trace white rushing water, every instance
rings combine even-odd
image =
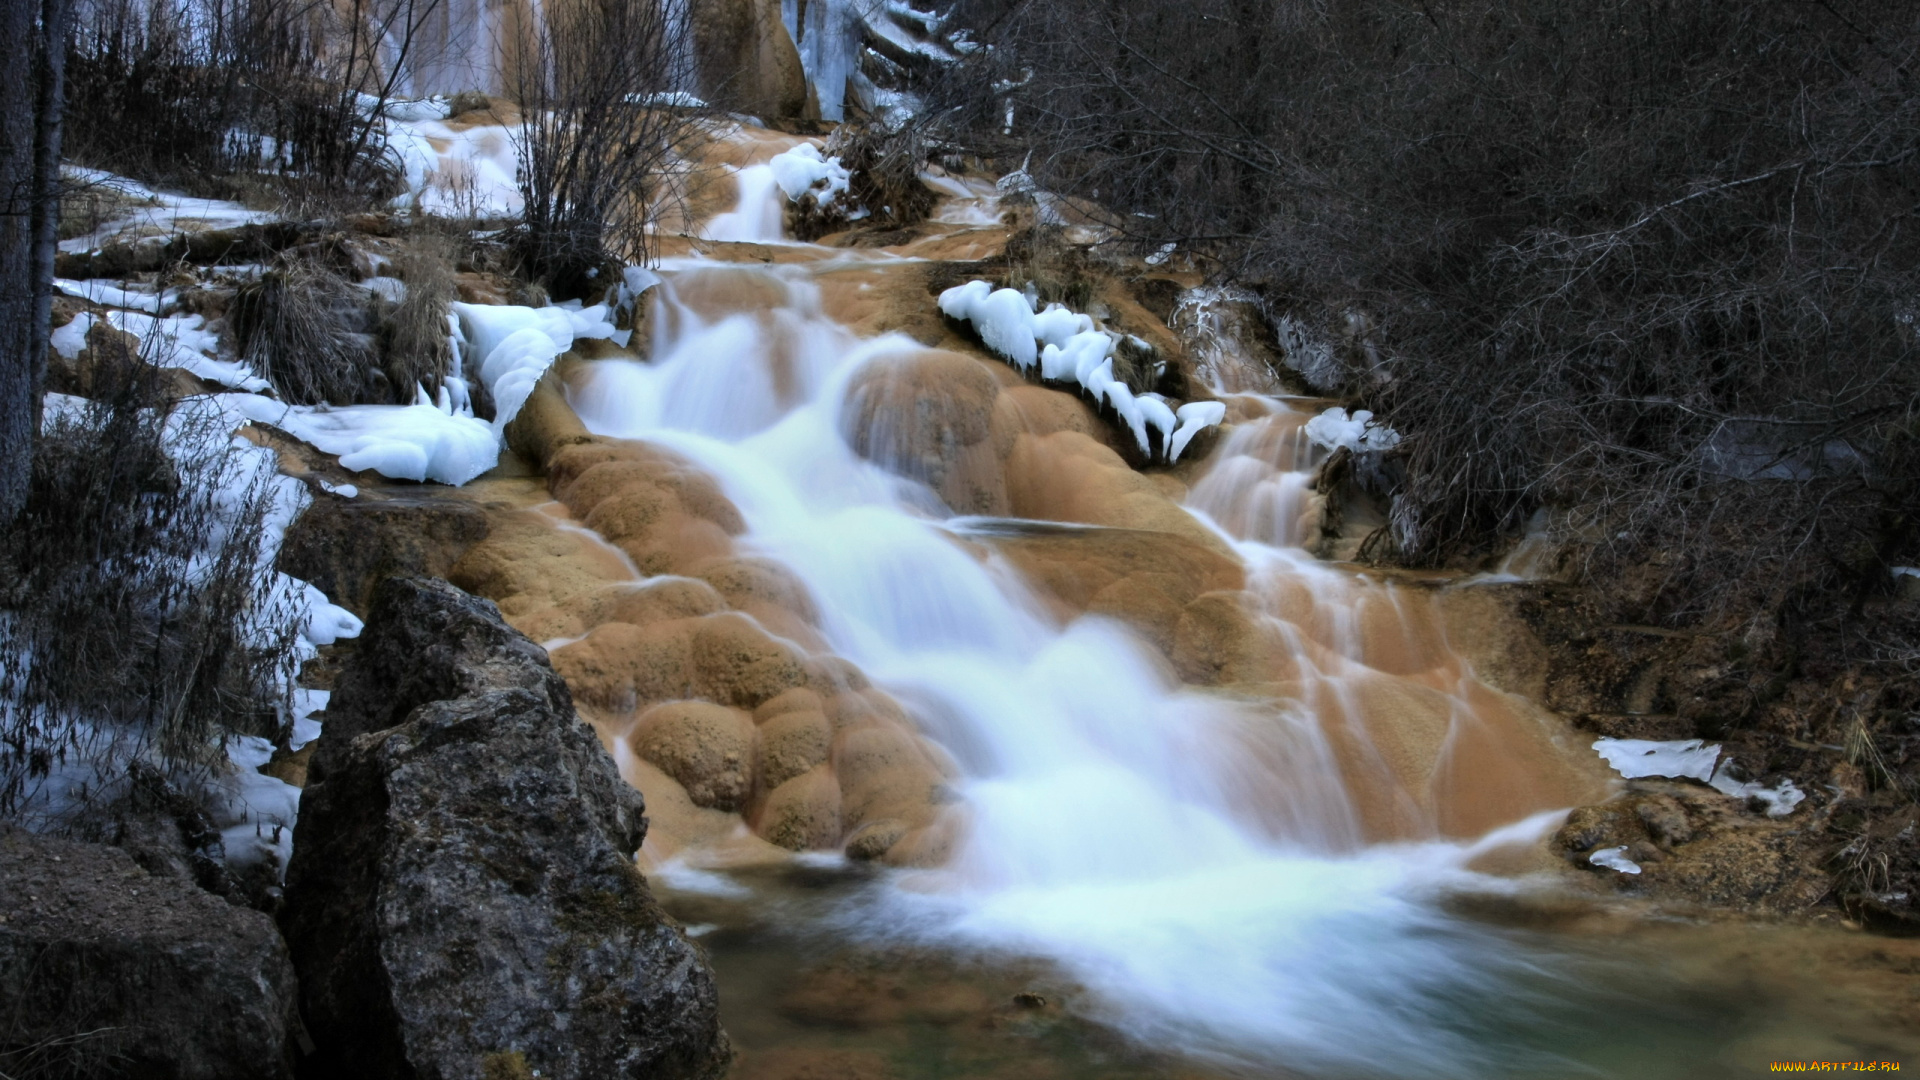
[[[598,361],[574,386],[572,402],[591,431],[668,445],[712,472],[745,516],[750,544],[798,572],[818,603],[827,640],[903,703],[961,765],[967,832],[953,864],[940,871],[899,872],[880,913],[862,912],[856,921],[931,940],[1050,957],[1097,994],[1108,1020],[1157,1042],[1264,1068],[1278,1064],[1324,1075],[1479,1076],[1493,1064],[1457,1020],[1476,1001],[1493,1002],[1508,977],[1490,934],[1443,915],[1431,901],[1436,889],[1468,882],[1469,846],[1437,842],[1368,847],[1325,736],[1314,720],[1179,687],[1152,649],[1115,623],[1087,617],[1059,629],[1010,568],[968,555],[954,537],[994,525],[950,517],[930,490],[863,461],[849,448],[842,406],[849,380],[863,368],[920,348],[901,336],[861,340],[825,316],[806,267],[752,267],[670,273],[655,311],[652,362]],[[1306,453],[1290,472],[1259,466],[1259,424],[1215,452],[1223,463],[1193,496],[1256,566],[1338,596],[1340,575],[1297,550]],[[688,274],[760,274],[785,300],[769,309],[702,314],[678,298]],[[763,239],[778,204],[751,167],[741,174],[746,206],[714,222],[707,235]],[[1354,661],[1335,657],[1325,677],[1337,681]]]

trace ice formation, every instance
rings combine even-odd
[[[1400,443],[1400,436],[1396,431],[1377,422],[1369,410],[1357,410],[1349,416],[1345,409],[1334,406],[1308,421],[1305,427],[1308,437],[1317,444],[1330,450],[1344,447],[1354,452],[1380,452],[1392,449]]]
[[[474,363],[474,373],[491,391],[495,405],[494,432],[503,432],[552,362],[578,339],[612,339],[624,346],[628,332],[616,331],[608,304],[582,307],[576,303],[536,308],[505,305],[479,305],[456,302],[451,306],[463,332],[466,356]]]
[[[492,468],[498,461],[499,438],[494,426],[456,409],[445,389],[437,401],[427,398],[423,389],[415,405],[291,406],[260,395],[233,394],[219,396],[224,406],[246,419],[275,426],[327,453],[337,456],[343,469],[371,470],[392,478],[462,485]]]
[[[809,194],[819,206],[825,207],[840,200],[848,193],[851,173],[837,157],[825,158],[819,147],[811,142],[803,142],[769,160],[775,181],[788,200],[797,202]]]
[[[1593,749],[1626,779],[1653,777],[1698,780],[1733,798],[1757,800],[1765,805],[1769,817],[1785,817],[1806,797],[1791,780],[1783,779],[1773,787],[1735,779],[1726,769],[1731,759],[1721,760],[1721,746],[1704,744],[1700,739],[1663,741],[1602,738],[1594,742]]]
[[[1718,745],[1704,745],[1700,739],[1668,741],[1602,738],[1595,741],[1592,748],[1626,779],[1653,777],[1696,779],[1704,783],[1711,778],[1721,752]]]
[[[1109,406],[1132,434],[1142,454],[1152,457],[1154,451],[1149,429],[1159,431],[1161,452],[1169,462],[1175,461],[1200,429],[1219,424],[1225,417],[1225,404],[1215,401],[1190,402],[1175,408],[1162,395],[1135,392],[1113,374],[1113,352],[1122,335],[1099,328],[1092,317],[1053,303],[1036,313],[1034,300],[1011,288],[996,289],[986,281],[975,280],[944,290],[937,299],[940,310],[954,320],[969,322],[987,347],[1026,373],[1038,367],[1041,380],[1076,383],[1098,404]]]
[[[1627,849],[1624,845],[1596,850],[1589,854],[1588,861],[1593,865],[1628,874],[1640,874],[1643,868],[1626,856]]]

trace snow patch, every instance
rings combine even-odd
[[[89,312],[80,312],[65,324],[53,330],[49,339],[51,346],[59,356],[69,361],[76,360],[86,347],[86,337],[97,320],[95,315]]]
[[[126,288],[123,283],[110,279],[75,280],[56,278],[53,283],[55,290],[64,295],[104,306],[145,312],[156,315],[174,304],[178,298],[178,290],[148,291],[137,288]]]
[[[228,867],[243,870],[266,862],[271,864],[282,881],[292,850],[294,824],[297,819],[301,789],[257,770],[271,760],[274,747],[266,738],[237,736],[228,740],[227,755],[235,771],[215,779],[210,792],[213,796],[212,816],[216,827],[220,829]]]
[[[255,375],[250,367],[238,361],[218,359],[219,339],[217,334],[207,329],[205,317],[195,314],[159,318],[142,312],[114,310],[106,313],[107,324],[141,339],[143,356],[156,366],[181,368],[196,376],[221,385],[251,392],[265,391],[270,387],[266,380]]]

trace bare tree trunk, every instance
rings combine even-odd
[[[13,522],[25,503],[37,409],[35,378],[39,359],[33,355],[35,301],[33,250],[35,175],[36,49],[20,45],[35,42],[41,0],[0,0],[0,41],[11,43],[0,50],[0,198],[5,198],[0,210],[0,522]]]
[[[60,210],[60,168],[62,120],[65,104],[64,77],[70,0],[42,0],[39,33],[39,64],[36,74],[31,273],[33,309],[29,326],[29,431],[39,430],[51,318],[52,286]]]

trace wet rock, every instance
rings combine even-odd
[[[181,877],[150,875],[120,849],[0,831],[0,1017],[0,1069],[14,1076],[146,1076],[214,1080],[290,1077],[297,1038],[296,981],[285,945],[267,915],[228,904]]]
[[[1232,548],[1171,499],[1151,478],[1133,470],[1118,452],[1077,431],[1059,431],[1045,435],[1020,434],[1006,457],[1005,476],[1011,513],[1016,517],[1176,533],[1232,558]]]
[[[601,440],[568,446],[552,455],[548,463],[550,491],[579,519],[627,554],[643,574],[684,574],[732,554],[731,538],[744,530],[744,520],[713,479],[677,455],[645,443]]]
[[[1008,505],[999,459],[989,442],[1000,385],[988,365],[959,353],[929,350],[910,354],[878,357],[863,367],[849,384],[842,414],[843,436],[856,453],[896,474],[925,483],[958,513],[1005,515]]]
[[[841,785],[843,814],[848,825],[861,826],[883,819],[899,821],[904,831],[931,823],[937,812],[936,792],[943,778],[923,749],[920,739],[904,726],[875,724],[842,730],[837,734],[831,762]]]
[[[827,761],[833,736],[831,726],[824,715],[816,710],[781,713],[764,723],[759,729],[759,781],[762,786],[771,790]]]
[[[1269,644],[1261,627],[1248,615],[1237,592],[1214,592],[1201,595],[1184,607],[1176,623],[1172,659],[1183,680],[1199,685],[1222,685],[1262,678]]]
[[[783,692],[809,682],[808,667],[796,650],[772,637],[749,617],[735,613],[722,613],[701,620],[692,642],[692,660],[706,697],[750,709]]]
[[[1576,808],[1570,813],[1567,821],[1555,835],[1552,843],[1570,854],[1583,856],[1594,849],[1623,846],[1645,839],[1644,828],[1633,813],[1631,806],[1618,802]]]
[[[536,641],[581,637],[594,627],[610,622],[642,627],[668,621],[695,618],[724,610],[727,606],[723,598],[707,583],[691,579],[668,577],[643,582],[614,582],[580,593],[520,621],[520,628]]]
[[[696,697],[692,640],[701,620],[668,620],[643,627],[618,622],[601,624],[580,640],[553,651],[552,663],[583,703],[612,712],[632,712],[663,701]]]
[[[640,717],[629,740],[635,752],[681,783],[697,806],[731,811],[739,809],[752,789],[755,731],[746,714],[706,702],[680,701],[655,706]]]
[[[1182,535],[1154,531],[1107,528],[1035,528],[1013,533],[996,533],[977,537],[1005,556],[1031,582],[1073,614],[1096,612],[1128,623],[1169,655],[1173,652],[1180,620],[1186,606],[1206,592],[1241,589],[1246,581],[1240,562]]]
[[[303,797],[283,923],[302,982],[306,1017],[328,1074],[478,1078],[484,1076],[703,1078],[723,1075],[729,1055],[705,958],[659,909],[631,859],[646,830],[641,796],[621,779],[539,648],[504,625],[494,607],[439,581],[399,577],[380,586],[361,646],[342,675]]]
[[[847,857],[860,861],[873,861],[884,857],[891,848],[907,835],[908,829],[905,823],[889,818],[866,823],[859,828],[847,839],[844,850]]]
[[[1652,839],[1664,848],[1670,849],[1694,839],[1694,829],[1684,809],[1677,800],[1669,796],[1655,795],[1638,800],[1633,811]]]
[[[754,717],[757,724],[765,725],[775,718],[790,712],[824,712],[824,704],[819,692],[805,687],[796,687],[785,691],[760,704],[755,710]]]
[[[772,0],[699,0],[691,6],[691,26],[698,81],[702,96],[743,112],[767,118],[800,117],[808,112],[808,84],[799,53],[782,20],[780,4]]]
[[[394,574],[417,574],[443,578],[471,547],[488,537],[487,515],[476,505],[457,498],[420,497],[362,498],[320,498],[289,529],[277,563],[283,572],[314,585],[335,602],[364,617],[370,607],[375,585]]]
[[[767,798],[760,816],[759,834],[773,844],[795,851],[830,848],[838,844],[841,833],[841,795],[838,783],[830,769],[822,765],[790,778],[773,789]]]

